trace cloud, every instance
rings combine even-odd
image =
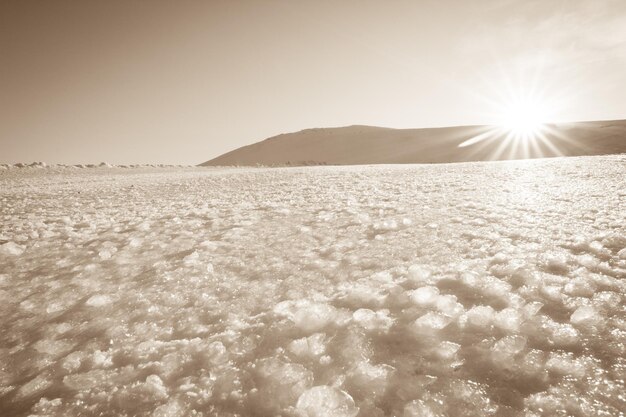
[[[564,1],[510,0],[505,2],[498,2],[482,10],[487,24],[478,26],[471,30],[461,44],[461,48],[470,56],[487,52],[495,53],[500,58],[509,56],[512,60],[532,61],[534,57],[547,53],[551,56],[554,65],[583,64],[587,62],[622,60],[626,59],[626,2],[613,0],[598,0],[592,1],[574,0]]]

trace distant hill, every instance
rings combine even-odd
[[[487,126],[469,126],[415,129],[397,129],[357,125],[344,127],[308,129],[293,133],[281,134],[253,144],[239,148],[203,163],[202,166],[222,166],[239,165],[244,166],[267,165],[274,166],[297,165],[338,165],[416,163],[438,163],[532,158],[562,156],[602,155],[607,154],[626,153],[626,120],[547,124],[546,140],[506,141],[506,133]],[[470,140],[478,137],[484,140]]]

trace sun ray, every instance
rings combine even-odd
[[[548,136],[548,135],[550,131],[549,130],[545,130],[543,131],[538,133],[537,137],[542,144],[552,151],[555,156],[563,156],[563,153],[559,150],[557,146],[554,145],[552,141]]]
[[[465,147],[470,146],[482,141],[489,139],[489,137],[494,135],[494,132],[491,130],[489,130],[485,132],[477,135],[465,141],[458,145],[458,147]]]
[[[530,156],[532,157],[536,157],[541,155],[541,148],[539,145],[540,138],[534,138],[536,139],[529,142],[529,146],[531,150]]]

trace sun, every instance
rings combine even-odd
[[[564,136],[554,129],[555,117],[559,102],[555,99],[543,94],[532,91],[526,92],[520,91],[515,94],[500,95],[499,99],[484,99],[492,110],[489,116],[491,123],[484,126],[478,126],[472,136],[464,140],[456,146],[462,148],[471,147],[467,154],[472,155],[488,152],[491,159],[522,159],[547,155],[559,156],[560,152],[556,143],[557,139],[562,142]]]
[[[498,126],[514,137],[522,139],[530,139],[535,137],[541,133],[546,127],[548,111],[547,107],[540,101],[526,98],[514,100],[504,105],[501,110]]]

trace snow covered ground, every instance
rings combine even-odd
[[[620,416],[626,408],[626,155],[504,162],[437,165],[255,169],[160,168],[1,168],[0,172],[0,415],[81,416],[111,415],[144,416],[477,416]]]

